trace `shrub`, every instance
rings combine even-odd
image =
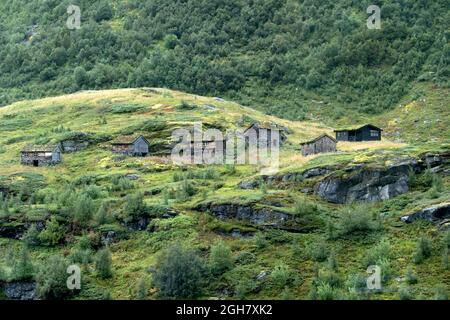
[[[401,285],[399,289],[399,296],[400,300],[413,300],[413,295],[409,287],[405,285]]]
[[[77,198],[74,204],[74,214],[73,212],[74,221],[78,223],[83,227],[86,227],[92,219],[93,213],[95,210],[95,206],[93,201],[90,197],[85,194],[80,194]]]
[[[410,285],[417,284],[418,280],[416,275],[413,272],[413,270],[411,266],[408,266],[407,272],[405,277],[406,283]]]
[[[29,253],[26,247],[24,246],[19,254],[19,258],[14,261],[13,273],[13,276],[12,276],[14,280],[24,280],[32,278],[34,273],[34,267],[31,260]]]
[[[71,292],[67,287],[67,283],[66,283],[68,275],[66,273],[68,265],[64,258],[56,255],[49,258],[40,268],[36,278],[37,282],[37,287],[38,295],[43,299],[62,299],[68,296]]]
[[[132,218],[130,219],[135,219],[143,216],[147,214],[147,207],[145,203],[144,202],[144,197],[142,193],[138,193],[134,195],[128,195],[126,198],[125,208],[124,209],[126,216]]]
[[[372,265],[377,265],[380,261],[385,259],[389,260],[391,256],[391,246],[389,242],[383,239],[380,243],[373,248],[367,251],[364,260],[364,267],[368,267]]]
[[[241,300],[245,298],[245,296],[255,290],[257,286],[254,280],[253,279],[245,278],[241,278],[238,283],[235,290],[235,295],[236,293],[237,298]]]
[[[136,286],[136,298],[139,300],[144,300],[147,298],[148,294],[148,287],[145,278],[141,278],[138,282]]]
[[[317,262],[321,262],[325,261],[328,257],[329,255],[329,251],[324,241],[318,241],[318,242],[311,245],[309,250],[310,252],[310,256],[313,260]]]
[[[268,243],[268,242],[265,236],[262,232],[257,232],[254,238],[255,240],[255,244],[258,249],[262,249],[266,247]]]
[[[372,219],[370,212],[363,207],[358,207],[344,211],[340,221],[339,228],[339,235],[342,236],[352,235],[359,234],[365,234],[379,229],[378,223]]]
[[[442,255],[442,264],[444,269],[447,270],[450,268],[449,257],[449,251],[447,246],[445,246]]]
[[[431,240],[426,237],[422,237],[418,239],[416,247],[416,251],[413,259],[414,263],[419,264],[423,262],[423,261],[431,256],[432,250]]]
[[[50,246],[54,246],[60,243],[62,240],[64,236],[65,232],[65,228],[64,228],[58,223],[57,219],[54,215],[47,223],[45,228],[39,235],[39,239],[42,244]]]
[[[233,262],[232,253],[230,247],[223,242],[224,241],[220,241],[211,247],[211,251],[210,260],[210,264],[211,270],[213,274],[221,274],[229,270],[233,267]]]
[[[71,262],[75,263],[84,264],[84,265],[88,264],[93,261],[92,260],[92,252],[91,241],[89,237],[85,235],[79,239],[77,243],[74,247],[72,253],[70,257]]]
[[[194,104],[189,104],[188,102],[184,101],[183,101],[178,105],[175,107],[180,111],[184,111],[193,110],[197,108],[198,107]]]
[[[449,300],[449,296],[447,292],[447,290],[445,286],[440,286],[435,289],[434,301],[435,300],[442,300],[444,301]]]
[[[318,285],[316,290],[317,294],[316,299],[319,300],[339,300],[340,298],[340,294],[338,290],[327,283],[322,283]]]
[[[112,258],[111,253],[108,247],[105,248],[100,250],[97,254],[95,266],[96,267],[96,271],[99,277],[103,279],[111,278],[112,276]]]
[[[111,221],[109,214],[109,206],[107,202],[103,202],[97,211],[94,216],[94,221],[97,226],[99,226],[110,223]]]
[[[289,271],[289,266],[282,262],[279,262],[275,267],[271,273],[270,277],[271,277],[273,284],[278,288],[282,288],[288,285],[290,279],[291,281],[292,277],[292,274],[290,270]]]
[[[189,299],[197,297],[201,292],[203,283],[202,282],[203,266],[202,262],[195,252],[191,250],[182,248],[179,244],[174,244],[158,258],[155,268],[156,270],[153,277],[155,287],[159,290],[159,295],[163,297],[181,299]]]
[[[23,240],[27,246],[32,247],[34,247],[39,246],[40,242],[39,236],[39,232],[37,228],[36,224],[32,224],[28,229],[24,235],[23,238]]]

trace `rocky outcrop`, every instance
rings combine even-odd
[[[279,183],[298,182],[303,180],[317,177],[326,175],[332,172],[334,168],[328,167],[319,167],[302,171],[304,172],[288,173],[271,176],[262,176],[261,178],[264,182],[269,183]],[[239,185],[240,189],[255,189],[259,187],[259,181],[241,181]]]
[[[318,183],[315,187],[315,192],[321,197],[329,202],[343,204],[357,201],[366,202],[372,202],[389,199],[409,191],[408,180],[408,172],[415,163],[405,162],[383,168],[367,168],[361,167],[347,168],[344,174],[340,173],[332,174]]]
[[[20,223],[4,222],[0,222],[0,237],[18,240],[22,238],[23,234],[25,233],[27,229],[25,225],[26,224]]]
[[[434,223],[445,223],[450,217],[450,201],[445,203],[439,204],[428,207],[414,212],[402,217],[401,220],[404,222],[409,223],[413,222],[417,220],[427,220]]]
[[[18,240],[22,238],[26,231],[34,224],[36,225],[38,231],[42,231],[45,227],[45,221],[28,221],[24,222],[13,220],[0,220],[0,237]]]
[[[37,296],[36,283],[32,281],[17,281],[4,284],[3,289],[5,295],[7,299],[12,300],[36,300]]]
[[[243,204],[227,203],[223,204],[205,203],[197,207],[197,210],[202,211],[207,211],[219,219],[223,220],[232,219],[246,222],[255,225],[263,227],[274,228],[294,232],[300,232],[309,231],[313,226],[304,227],[305,226],[296,215],[274,210],[270,208],[256,208],[250,204]]]

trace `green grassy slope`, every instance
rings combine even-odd
[[[113,264],[113,277],[103,281],[94,273],[92,260],[83,267],[83,288],[75,298],[97,299],[109,292],[115,299],[134,299],[138,279],[145,278],[149,287],[147,298],[158,298],[149,272],[161,252],[175,242],[197,250],[204,261],[208,259],[211,245],[222,238],[231,248],[235,267],[219,276],[209,278],[201,297],[265,299],[311,298],[311,290],[316,271],[328,274],[327,262],[317,262],[313,250],[320,244],[337,259],[339,284],[334,290],[334,298],[368,298],[363,292],[352,296],[348,279],[356,275],[365,275],[364,257],[383,239],[390,243],[391,253],[387,256],[390,273],[383,292],[369,295],[373,299],[395,299],[399,297],[399,278],[404,276],[408,266],[412,266],[420,282],[409,287],[415,297],[433,298],[437,288],[443,286],[448,290],[450,279],[441,262],[441,241],[444,234],[430,223],[402,224],[398,218],[417,207],[448,201],[449,179],[443,176],[443,190],[432,193],[427,185],[418,184],[408,193],[386,202],[360,206],[332,205],[312,195],[306,196],[300,191],[311,182],[302,182],[289,186],[267,185],[255,190],[242,190],[237,187],[240,181],[256,178],[259,169],[249,166],[224,167],[220,166],[199,166],[181,169],[174,166],[166,157],[128,158],[118,162],[110,151],[110,140],[123,133],[141,133],[148,137],[155,151],[166,144],[172,130],[200,121],[206,126],[222,129],[232,129],[253,121],[278,123],[292,130],[281,154],[281,172],[295,172],[327,164],[342,166],[361,163],[387,165],[392,157],[416,156],[424,152],[445,150],[446,131],[433,133],[439,143],[428,141],[414,143],[413,130],[409,127],[410,119],[402,107],[392,112],[400,119],[396,123],[405,135],[400,136],[409,144],[388,141],[357,144],[338,144],[341,153],[307,158],[298,155],[298,141],[314,137],[323,132],[332,133],[332,128],[319,123],[282,120],[232,102],[163,89],[148,88],[81,92],[66,96],[19,102],[0,109],[0,188],[7,187],[15,197],[10,198],[8,217],[2,216],[2,224],[47,220],[54,215],[62,226],[72,226],[59,245],[40,245],[30,249],[34,265],[42,264],[51,254],[70,256],[76,251],[80,237],[86,233],[97,250],[99,238],[108,231],[115,231],[118,237],[110,246]],[[203,201],[245,203],[254,203],[262,207],[282,206],[286,212],[301,214],[306,210],[314,210],[314,217],[305,216],[305,226],[316,226],[305,233],[291,233],[278,230],[261,229],[249,223],[217,220],[207,213],[194,210]],[[85,151],[64,155],[62,164],[49,168],[33,168],[19,165],[19,150],[28,143],[54,143],[69,136],[75,132],[92,133],[95,142]],[[126,220],[126,195],[143,192],[145,204],[155,212],[169,207],[180,213],[177,217],[165,219],[156,214],[148,231],[130,231],[123,225]],[[363,214],[369,212],[380,226],[375,230],[339,238],[327,237],[327,224],[340,225],[347,209]],[[108,203],[107,222],[98,223],[96,216],[89,216],[83,225],[69,199],[69,194],[91,194],[93,213],[104,203]],[[18,252],[23,241],[0,238],[0,264],[7,272],[14,269],[9,260],[12,252]],[[416,241],[421,235],[433,238],[433,255],[420,264],[412,264]],[[427,101],[435,114],[444,114],[448,110],[441,107],[449,98],[437,93]],[[281,264],[288,282],[284,283],[271,272]],[[251,237],[233,237],[230,232],[236,230],[258,234]],[[140,179],[127,183],[118,177],[136,173]],[[186,196],[184,184],[186,180],[194,191]],[[263,270],[269,275],[259,282],[255,278]],[[379,122],[394,118],[386,114],[386,118],[373,118]],[[184,102],[190,105],[188,109],[180,107]],[[449,118],[441,118],[447,125]]]
[[[325,122],[345,117],[380,113],[395,107],[405,94],[412,93],[412,86],[415,80],[433,81],[437,86],[448,89],[448,79],[450,74],[448,34],[450,20],[447,0],[436,0],[431,2],[408,0],[396,1],[380,0],[382,30],[368,30],[367,25],[367,10],[372,1],[339,0],[307,1],[277,0],[259,0],[250,2],[243,0],[221,1],[201,0],[178,1],[172,0],[140,0],[53,1],[1,0],[0,8],[0,106],[19,100],[74,92],[84,89],[104,89],[130,87],[167,87],[204,95],[216,95],[257,107],[278,116],[296,120],[319,117]],[[81,12],[81,29],[69,30],[66,25],[68,17],[67,8],[70,4],[79,5]]]

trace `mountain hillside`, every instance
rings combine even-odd
[[[325,133],[332,134],[334,128],[318,122],[284,120],[221,98],[206,97],[160,88],[143,88],[96,91],[83,91],[63,96],[19,102],[0,108],[0,298],[133,299],[185,298],[256,299],[364,299],[447,298],[450,283],[448,260],[449,163],[448,120],[445,116],[447,96],[439,91],[431,96],[406,98],[409,104],[392,110],[391,116],[378,115],[365,119],[383,127],[388,122],[385,139],[376,142],[338,143],[338,152],[307,157],[300,156],[299,142]],[[204,128],[233,129],[255,123],[277,125],[286,129],[288,139],[280,154],[280,171],[272,176],[261,176],[259,167],[247,165],[220,165],[175,166],[167,155],[169,138],[174,129],[190,127],[196,122],[203,122]],[[82,150],[72,153],[63,153],[61,164],[49,167],[35,167],[20,165],[20,149],[29,144],[53,144],[67,141],[86,142]],[[120,156],[111,152],[111,143],[117,136],[143,134],[150,142],[150,156],[139,158]],[[67,278],[65,267],[70,264],[80,265],[82,272],[82,290],[70,291],[57,285]],[[365,288],[367,267],[381,265],[383,289],[369,293]],[[174,270],[185,270],[193,281],[168,289],[165,276]],[[417,139],[415,134],[427,136],[429,128],[421,122],[429,120],[443,132],[433,131],[434,139]],[[431,112],[420,114],[425,107]]]
[[[319,118],[329,124],[342,118],[382,113],[393,108],[411,92],[415,81],[432,81],[436,87],[448,90],[450,45],[448,0],[426,1],[377,1],[381,9],[382,30],[369,30],[365,24],[369,15],[365,12],[372,1],[340,0],[312,1],[274,0],[190,1],[168,0],[123,1],[119,0],[75,1],[39,0],[35,1],[17,0],[13,1],[1,0],[0,8],[0,104],[5,105],[19,100],[74,92],[85,89],[104,89],[130,87],[167,87],[204,95],[225,97],[281,117],[295,120]],[[81,12],[81,29],[69,30],[65,24],[68,18],[67,9],[70,4],[79,5]]]

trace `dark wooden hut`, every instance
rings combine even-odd
[[[381,140],[382,132],[383,130],[371,124],[365,124],[367,125],[360,126],[341,129],[335,130],[336,136],[336,140],[341,141],[349,141],[353,142],[364,141],[377,141]]]
[[[21,163],[25,165],[29,165],[37,167],[41,166],[45,166],[54,165],[61,162],[61,149],[59,145],[28,145],[21,150]]]
[[[318,137],[312,140],[306,141],[301,143],[301,152],[303,156],[307,156],[320,153],[328,153],[337,151],[337,140],[336,140],[327,134],[323,134]]]
[[[254,131],[258,142],[258,147],[265,144],[268,149],[272,147],[278,146],[278,147],[285,143],[287,137],[285,131],[275,126],[254,123],[248,127],[244,132],[244,137],[249,137]],[[276,141],[274,131],[279,131],[279,141]],[[263,136],[262,132],[264,130],[266,134]]]
[[[127,155],[132,156],[146,156],[149,154],[150,144],[141,134],[137,136],[123,136],[119,137],[112,142],[112,152],[115,153]]]

